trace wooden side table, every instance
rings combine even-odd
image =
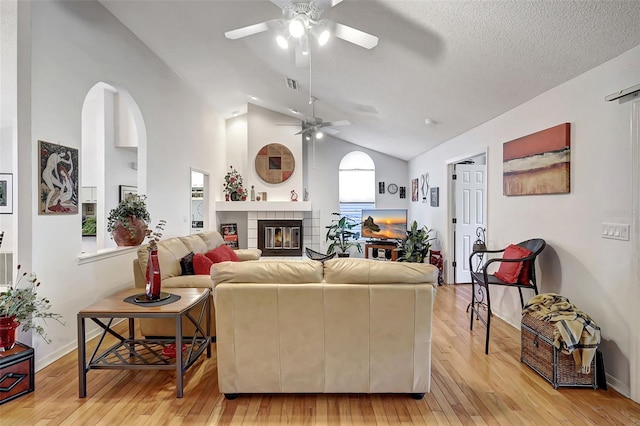
[[[5,403],[34,390],[34,350],[30,347],[18,342],[15,345],[11,350],[0,352],[0,405]]]
[[[140,288],[132,288],[117,293],[78,312],[78,350],[79,398],[86,398],[86,375],[90,369],[175,369],[177,378],[177,398],[183,397],[183,379],[185,371],[191,366],[206,349],[207,358],[211,358],[210,315],[210,288],[171,288],[170,293],[181,297],[178,301],[160,306],[127,303],[123,299],[140,293]],[[136,339],[134,333],[134,318],[174,318],[176,325],[176,333],[175,338]],[[86,334],[85,321],[88,317],[104,330],[88,362],[86,358]],[[112,329],[113,320],[127,318],[129,323],[128,336],[123,336]],[[182,318],[187,318],[195,327],[194,335],[190,338],[184,338],[182,334]],[[117,343],[108,348],[103,348],[104,340],[107,334],[119,339]],[[173,357],[163,354],[163,348],[175,343],[175,361],[171,362]],[[188,310],[201,305],[198,318],[194,318]],[[181,350],[183,343],[187,345],[186,354]],[[105,324],[100,320],[105,318],[110,320]],[[204,319],[206,327],[201,327]]]

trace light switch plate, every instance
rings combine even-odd
[[[625,241],[629,241],[630,237],[630,224],[603,223],[602,228],[602,238],[622,240]]]

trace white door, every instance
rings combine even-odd
[[[459,164],[455,166],[456,176],[454,181],[455,215],[456,222],[455,227],[455,283],[470,283],[469,259],[473,244],[477,238],[476,231],[478,227],[486,228],[485,224],[486,204],[486,165]]]

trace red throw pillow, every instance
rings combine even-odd
[[[240,260],[236,253],[228,246],[224,244],[206,253],[205,252],[205,256],[210,259],[214,263],[218,263],[226,261],[234,261],[236,262]]]
[[[213,262],[208,258],[204,255],[200,253],[196,253],[193,258],[193,268],[196,275],[209,275]]]
[[[523,267],[523,262],[500,262],[500,266],[494,275],[498,278],[505,282],[513,284],[517,282]],[[532,254],[532,252],[525,248],[511,244],[505,250],[502,258],[507,259],[520,259]]]

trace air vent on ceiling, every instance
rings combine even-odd
[[[296,80],[289,78],[285,78],[286,80],[287,87],[293,90],[298,90],[298,83]]]

